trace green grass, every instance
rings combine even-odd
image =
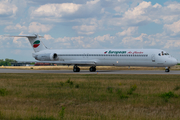
[[[174,89],[175,91],[180,89],[180,86],[176,86]]]
[[[29,119],[31,120],[57,120],[55,118],[51,116],[52,117],[45,117],[39,116],[41,117],[37,116],[34,116]]]
[[[164,102],[168,102],[170,98],[178,98],[179,96],[175,94],[173,94],[175,93],[170,91],[165,93],[160,94],[160,98],[161,97],[166,101]]]
[[[73,119],[87,119],[89,120],[94,119],[101,120],[108,119],[106,120],[127,119],[180,119],[180,114],[178,114],[180,107],[180,92],[179,88],[180,80],[179,81],[180,75],[103,75],[95,74],[97,75],[83,74],[0,74],[0,119],[9,120],[13,119],[16,120],[57,120],[62,119],[66,120]]]
[[[0,88],[0,96],[5,96],[9,93],[8,92],[6,89],[2,88]]]

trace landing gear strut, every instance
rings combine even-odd
[[[170,72],[170,67],[166,67],[165,70],[165,72]]]
[[[93,66],[89,68],[90,73],[91,72],[95,72],[96,71],[96,67],[94,66]]]
[[[80,68],[76,65],[74,65],[73,70],[73,72],[80,72]]]

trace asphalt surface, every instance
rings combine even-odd
[[[180,71],[174,71],[172,70],[168,73],[163,70],[107,70],[109,71],[104,70],[100,70],[96,72],[90,72],[87,70],[82,70],[79,72],[74,72],[71,70],[32,70],[16,69],[2,69],[1,67],[0,72],[1,73],[52,73],[67,74],[180,74]]]

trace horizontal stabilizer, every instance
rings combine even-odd
[[[16,36],[12,35],[4,35],[4,37],[24,37],[31,38],[35,38],[40,37],[38,38],[43,38],[45,37],[41,36],[34,34],[36,35],[14,35]]]
[[[46,50],[47,48],[40,39],[41,38],[45,38],[42,36],[37,35],[39,34],[34,34],[30,35],[4,35],[4,37],[24,37],[28,38],[29,41],[31,45],[35,52],[39,52],[43,50]]]

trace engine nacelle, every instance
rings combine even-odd
[[[37,60],[42,61],[55,61],[59,60],[58,55],[55,53],[46,53],[42,54],[37,54],[32,56]]]

